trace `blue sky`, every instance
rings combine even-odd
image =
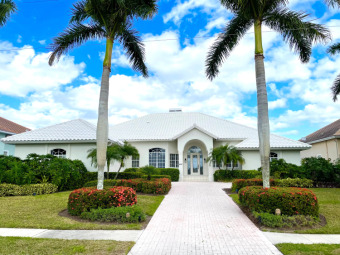
[[[110,81],[109,119],[112,125],[154,112],[167,112],[169,108],[180,107],[187,112],[201,112],[251,126],[256,127],[256,92],[254,62],[254,46],[252,29],[242,40],[220,69],[220,74],[212,83],[206,79],[204,73],[204,63],[206,55],[216,36],[232,17],[231,13],[221,7],[218,0],[186,0],[176,1],[160,0],[158,13],[152,21],[136,21],[134,26],[139,32],[145,43],[146,61],[151,75],[147,80],[131,70],[120,44],[114,44],[113,65]],[[105,41],[92,41],[72,51],[53,67],[48,66],[47,61],[49,54],[48,46],[54,37],[67,26],[73,1],[61,0],[17,0],[18,12],[12,16],[6,27],[0,29],[0,116],[4,117],[31,128],[37,128],[73,119],[80,118],[96,123],[100,81]],[[333,80],[340,71],[340,56],[331,57],[326,54],[327,45],[314,45],[313,56],[309,64],[301,64],[298,58],[283,41],[279,34],[264,28],[264,45],[271,127],[272,132],[294,139],[298,139],[339,118],[340,114],[340,103],[332,101],[330,90]],[[329,27],[333,35],[333,42],[340,42],[340,17],[339,10],[328,10],[322,1],[310,0],[290,0],[290,8],[310,13],[310,18]]]

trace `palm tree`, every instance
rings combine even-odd
[[[119,158],[118,159],[119,163],[120,161],[120,166],[118,170],[114,179],[116,179],[121,169],[121,168],[125,166],[125,159],[128,157],[135,157],[139,156],[139,153],[137,149],[132,145],[125,141],[123,145],[119,145],[116,149]]]
[[[144,61],[144,46],[140,39],[137,35],[137,31],[133,29],[132,22],[137,18],[147,19],[152,17],[157,12],[156,0],[81,0],[73,5],[72,11],[72,15],[69,26],[56,38],[51,46],[52,52],[49,59],[49,64],[51,65],[71,49],[85,43],[86,41],[96,39],[106,39],[106,47],[102,76],[98,111],[97,134],[96,140],[97,140],[98,189],[103,189],[104,171],[106,160],[106,154],[108,139],[108,109],[109,79],[111,68],[112,49],[115,41],[121,43],[125,50],[133,69],[142,73],[143,77],[148,77],[148,71]]]
[[[332,87],[331,88],[333,95],[333,101],[335,102],[337,99],[337,97],[340,93],[340,73],[336,78],[334,82]],[[328,50],[328,54],[329,53],[332,55],[336,55],[334,54],[340,53],[340,43],[335,43],[337,44],[333,44]]]
[[[240,164],[244,164],[246,160],[242,157],[242,153],[235,148],[234,146],[227,144],[226,145],[217,147],[211,150],[207,159],[208,162],[213,161],[215,161],[219,169],[221,169],[222,164],[223,165],[227,166],[228,163],[235,162],[239,162]]]
[[[106,156],[107,173],[107,177],[105,178],[109,179],[109,174],[110,168],[112,161],[117,160],[117,161],[120,160],[120,157],[117,151],[117,147],[113,145],[115,145],[116,144],[112,144],[107,147]],[[90,158],[91,160],[91,165],[95,167],[97,167],[97,149],[95,148],[91,148],[93,149],[88,150],[88,153],[87,158]]]
[[[292,49],[299,54],[300,60],[304,63],[309,61],[312,49],[312,44],[318,42],[326,42],[330,37],[329,31],[321,25],[312,23],[304,20],[308,15],[301,12],[292,11],[287,8],[288,0],[220,0],[222,5],[234,13],[234,16],[209,50],[206,61],[206,75],[211,80],[215,78],[219,72],[219,67],[228,56],[249,29],[254,25],[255,43],[255,63],[257,94],[258,122],[259,147],[261,159],[263,182],[263,187],[270,187],[269,180],[270,171],[269,166],[270,142],[270,133],[266,84],[264,62],[264,53],[262,43],[262,26],[265,25],[275,31],[279,32]]]
[[[238,150],[234,147],[232,147],[229,152],[229,159],[231,163],[232,161],[232,170],[234,170],[235,163],[239,162],[241,165],[245,163],[245,160],[243,156],[242,155],[241,151]]]
[[[6,26],[5,25],[9,19],[10,15],[14,13],[17,9],[16,4],[11,0],[0,0],[0,27]]]

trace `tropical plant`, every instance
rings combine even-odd
[[[156,0],[82,0],[72,5],[72,15],[68,28],[56,38],[51,46],[52,52],[49,59],[50,66],[63,55],[73,48],[84,44],[86,41],[95,39],[99,40],[102,39],[106,40],[106,47],[102,76],[98,111],[97,134],[97,143],[98,189],[103,189],[104,171],[106,160],[106,152],[108,140],[108,106],[109,84],[109,78],[111,70],[111,64],[112,52],[114,41],[121,43],[125,50],[133,69],[142,73],[143,77],[148,77],[148,71],[144,61],[144,46],[140,39],[137,35],[137,31],[133,29],[132,24],[136,18],[149,19],[157,12]]]
[[[227,144],[226,145],[222,145],[218,147],[212,149],[207,159],[208,162],[213,161],[215,161],[220,170],[223,165],[227,166],[228,163],[235,162],[239,162],[240,164],[244,164],[246,160],[242,157],[242,153],[235,148],[234,146]],[[233,165],[232,170],[234,167]]]
[[[129,157],[138,157],[139,155],[137,148],[125,141],[123,145],[120,145],[116,144],[116,150],[118,157],[118,161],[120,162],[120,166],[114,179],[116,179],[121,169],[121,168],[125,166],[125,159]]]
[[[334,82],[332,87],[331,88],[333,96],[333,101],[335,102],[337,99],[337,97],[340,93],[340,73],[336,78]],[[337,44],[333,44],[328,50],[328,54],[329,53],[332,55],[336,55],[334,54],[340,53],[340,43],[335,43]]]
[[[221,0],[221,4],[226,8],[232,12],[234,16],[209,50],[206,61],[206,75],[211,80],[215,78],[219,72],[219,67],[250,28],[254,25],[255,43],[255,63],[257,94],[259,148],[260,152],[264,187],[270,187],[269,179],[270,173],[269,165],[270,143],[270,134],[267,95],[264,62],[264,52],[262,44],[262,26],[265,25],[275,31],[279,32],[292,49],[299,54],[300,60],[304,63],[309,61],[311,54],[312,44],[318,42],[326,42],[330,37],[329,31],[321,25],[304,20],[309,16],[305,13],[292,11],[287,8],[288,0]]]
[[[9,19],[11,14],[13,14],[17,9],[16,4],[11,0],[0,0],[0,27],[6,26],[5,25]]]
[[[108,146],[106,152],[106,159],[107,173],[107,177],[105,178],[109,179],[110,166],[111,166],[112,161],[116,160],[120,160],[120,157],[118,153],[116,144],[112,144]],[[88,149],[88,153],[87,158],[90,158],[91,160],[91,164],[92,166],[97,167],[97,149],[95,148],[93,148],[89,150]]]

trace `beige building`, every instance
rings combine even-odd
[[[300,141],[312,145],[312,148],[307,150],[301,151],[301,158],[312,157],[322,157],[326,159],[331,159],[329,160],[334,161],[340,157],[340,118],[338,120],[320,129],[304,138],[300,139]]]
[[[241,151],[246,164],[227,165],[227,169],[254,170],[261,166],[258,142],[258,133],[256,129],[204,114],[198,113],[188,113],[177,111],[175,112],[150,114],[143,117],[128,121],[111,127],[109,134],[109,142],[120,141],[127,141],[138,149],[140,156],[136,158],[130,158],[126,160],[125,167],[141,167],[147,165],[152,165],[159,168],[178,168],[180,172],[180,181],[213,181],[213,174],[218,168],[214,163],[207,160],[210,151],[214,148],[227,143],[234,146]],[[3,139],[3,143],[16,144],[15,155],[21,158],[25,158],[30,153],[45,154],[49,153],[61,157],[82,160],[90,171],[96,171],[87,157],[88,150],[96,146],[96,127],[83,120],[75,120],[48,127],[39,129]],[[271,158],[284,158],[288,163],[301,164],[300,151],[311,148],[308,144],[271,134],[270,138],[271,148]],[[116,161],[109,170],[115,171],[119,166]]]

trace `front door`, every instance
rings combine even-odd
[[[190,159],[191,165],[191,171],[192,175],[199,175],[200,173],[200,154],[196,153],[192,153],[190,154],[191,160]]]

